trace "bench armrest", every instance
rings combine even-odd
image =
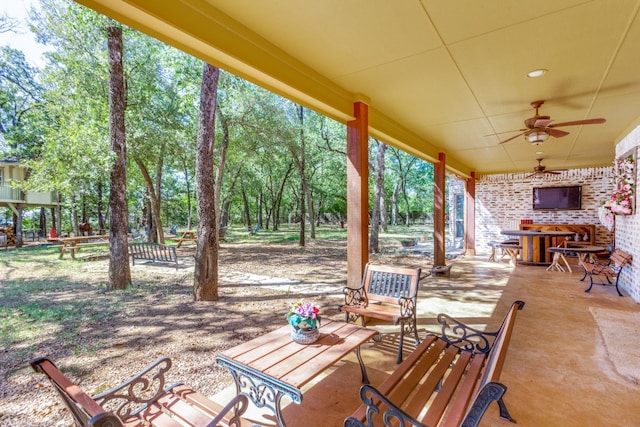
[[[242,394],[237,394],[225,407],[221,409],[219,413],[206,427],[216,427],[225,417],[228,413],[229,414],[233,409],[235,412],[234,416],[230,418],[229,422],[229,426],[236,426],[241,427],[241,420],[240,416],[245,412],[248,406],[248,399],[246,395]]]
[[[166,390],[165,385],[166,383],[165,374],[170,368],[172,363],[170,359],[166,357],[162,357],[148,365],[135,375],[122,383],[100,394],[93,396],[94,400],[103,407],[108,407],[122,419],[124,419],[136,414],[157,400]],[[173,384],[169,389],[178,384]]]
[[[366,293],[363,286],[357,288],[345,287],[343,289],[343,293],[345,297],[345,301],[344,305],[348,306],[367,305],[368,301],[367,298]]]
[[[472,426],[478,426],[487,409],[491,402],[498,401],[500,406],[500,413],[502,418],[510,419],[510,417],[503,406],[502,399],[507,389],[503,384],[496,382],[489,382],[482,387],[466,414],[461,424],[461,427]]]
[[[366,414],[366,420],[371,420],[375,414],[380,414],[380,406],[386,410],[380,415],[385,421],[385,425],[390,425],[413,426],[420,427],[424,425],[422,424],[398,407],[374,387],[365,383],[360,390],[360,397],[362,402],[367,406]],[[373,425],[369,423],[366,424],[359,420],[353,417],[348,417],[344,423],[344,427],[365,427]]]
[[[400,318],[413,318],[416,313],[416,297],[401,297],[397,299],[400,307]]]
[[[491,349],[493,339],[497,336],[499,331],[488,332],[479,330],[469,326],[462,322],[444,313],[439,313],[436,320],[441,324],[442,331],[441,336],[446,342],[454,346],[471,352],[483,354],[488,353]]]

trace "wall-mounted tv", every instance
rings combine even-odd
[[[533,210],[576,210],[581,209],[581,186],[565,186],[561,187],[543,187],[533,188]]]

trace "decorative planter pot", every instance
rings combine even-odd
[[[300,329],[292,329],[292,333],[291,335],[293,340],[298,343],[303,344],[310,344],[318,340],[319,336],[319,329],[307,329],[306,330]]]

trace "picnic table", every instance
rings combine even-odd
[[[195,235],[195,231],[189,230],[185,231],[183,231],[179,237],[173,238],[173,240],[177,242],[177,244],[176,248],[180,248],[183,242],[187,241],[191,241],[195,242],[197,240]]]
[[[363,383],[368,383],[366,370],[360,354],[360,345],[377,334],[377,330],[337,321],[323,320],[318,341],[308,345],[299,344],[293,341],[291,335],[292,328],[288,325],[222,352],[216,357],[218,365],[228,368],[235,381],[238,394],[244,392],[258,408],[266,408],[275,413],[278,427],[284,427],[285,423],[281,412],[281,398],[286,396],[299,405],[303,400],[301,388],[352,351],[356,352],[362,375]]]
[[[60,251],[59,259],[63,258],[65,252],[69,251],[72,259],[75,259],[75,253],[84,247],[91,246],[109,244],[109,235],[94,235],[92,236],[62,237],[58,238],[48,238],[47,241],[56,244]]]

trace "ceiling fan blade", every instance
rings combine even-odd
[[[533,177],[538,174],[534,173],[532,174],[528,175],[525,177],[526,178],[524,179]]]
[[[536,128],[543,128],[549,125],[552,121],[551,119],[546,118],[542,118],[537,120],[536,120],[533,127]]]
[[[554,137],[557,138],[563,137],[569,134],[569,132],[564,131],[557,129],[553,129],[549,127],[545,129],[546,131],[549,135]]]
[[[519,137],[523,135],[524,135],[525,132],[520,133],[512,137],[500,142],[500,144],[503,144]]]
[[[552,124],[547,127],[552,128],[566,126],[582,125],[591,124],[600,124],[606,122],[606,119],[602,118],[595,118],[593,119],[589,119],[581,120],[566,122]]]
[[[550,170],[548,171],[544,171],[544,173],[553,174],[561,174],[561,172],[557,170]]]
[[[525,132],[530,130],[528,129],[517,129],[519,130],[514,130],[498,132],[486,135],[483,135],[483,137],[493,136],[507,133],[518,132]]]

